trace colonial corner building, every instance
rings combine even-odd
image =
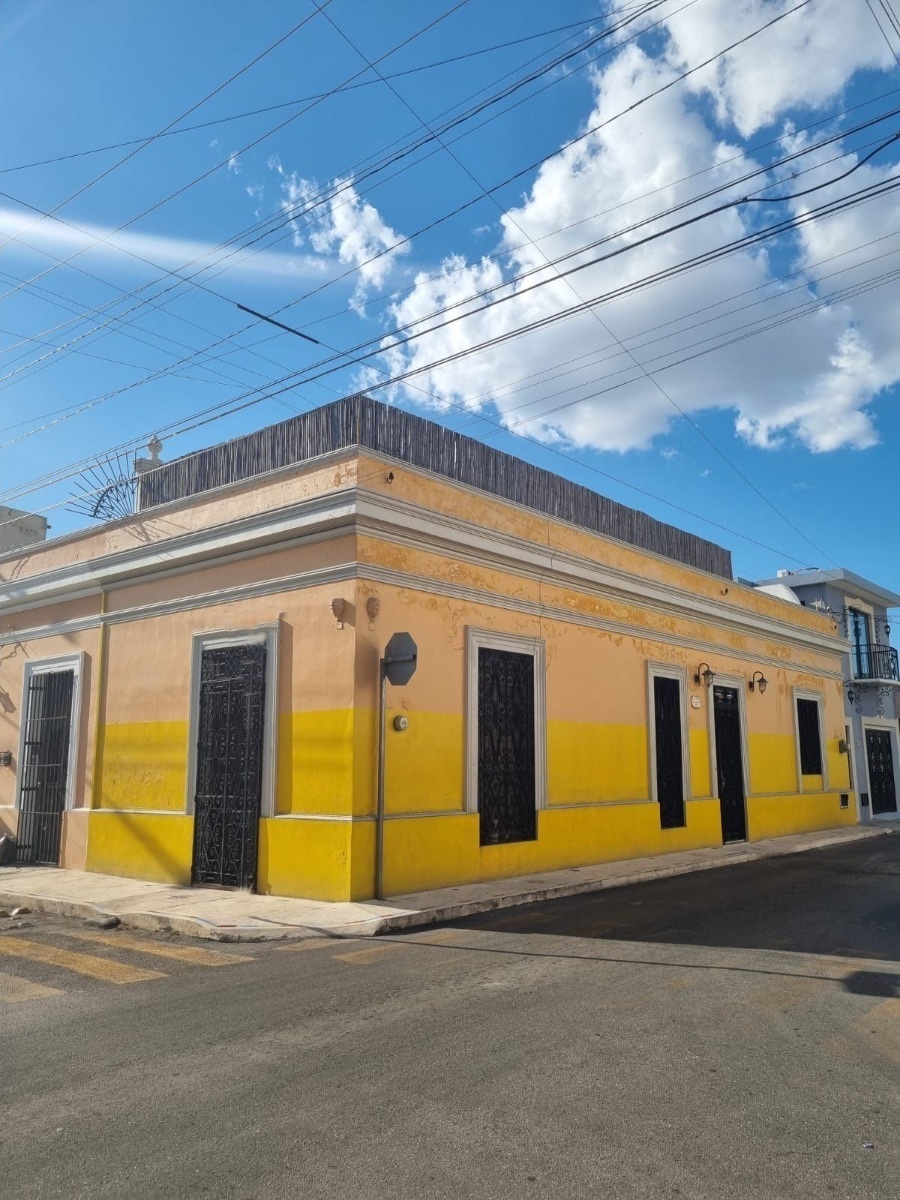
[[[847,637],[838,617],[733,581],[729,552],[494,449],[366,397],[356,396],[165,465],[145,461],[133,516],[3,553],[0,568],[0,825],[17,836],[17,859],[178,883],[253,887],[259,892],[333,900],[373,897],[381,842],[384,893],[390,894],[856,823],[860,811],[850,777],[845,709]],[[383,821],[378,820],[381,664],[389,638],[407,632],[418,647],[414,674],[402,687],[387,683],[383,751]]]

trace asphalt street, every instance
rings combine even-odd
[[[896,1200],[900,1174],[900,836],[479,916],[451,926],[370,940],[226,946],[86,926],[83,922],[35,916],[0,923],[0,1196],[18,1200],[40,1197],[361,1198],[709,1198]]]

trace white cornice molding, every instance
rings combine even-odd
[[[0,585],[0,615],[9,615],[161,577],[257,554],[265,548],[307,544],[341,534],[363,534],[433,554],[440,554],[506,574],[541,581],[692,622],[699,620],[734,634],[774,639],[808,651],[840,653],[847,649],[842,638],[802,627],[790,620],[759,614],[566,551],[482,526],[384,494],[355,486],[285,506],[83,563],[71,564],[42,574]],[[596,627],[635,633],[635,625],[550,609],[457,586],[450,589],[427,577],[396,574],[357,564],[316,572],[306,572],[109,614],[110,623],[253,596],[344,579],[363,574],[445,594],[537,612]],[[52,627],[59,632],[100,624],[99,616],[58,623]],[[659,632],[660,639],[693,646],[710,645],[694,638]],[[3,643],[41,634],[49,626],[0,637]],[[721,580],[729,591],[740,586]],[[641,626],[641,637],[653,631]]]
[[[391,497],[358,489],[356,531],[360,534],[379,537],[430,553],[444,553],[472,564],[599,595],[612,600],[629,602],[662,614],[702,620],[751,636],[766,636],[829,653],[845,651],[843,638],[806,629],[791,621],[763,615],[634,574],[551,546],[545,546],[511,534],[492,530]],[[721,585],[729,590],[739,586],[723,580]]]
[[[326,534],[352,533],[355,521],[355,489],[346,489],[307,499],[277,510],[268,510],[222,525],[205,528],[89,561],[72,564],[26,578],[0,583],[0,614],[11,614],[64,600],[73,600],[144,580],[252,554],[271,546],[319,540]]]

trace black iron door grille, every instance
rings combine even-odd
[[[714,687],[714,721],[718,793],[720,802],[723,842],[747,840],[739,697],[736,688]]]
[[[478,800],[481,845],[489,845],[536,839],[534,656],[480,646],[478,653]]]
[[[262,644],[246,644],[206,650],[202,652],[196,779],[194,845],[192,882],[250,889],[255,885],[262,776],[266,651]]]
[[[26,699],[16,861],[57,866],[59,860],[60,836],[68,782],[74,676],[74,670],[35,673],[30,677]]]
[[[678,679],[656,676],[654,682],[655,751],[657,799],[660,807],[660,820],[662,828],[684,827],[685,821],[683,756],[680,686]]]
[[[887,730],[866,728],[866,743],[872,815],[894,813],[898,810],[894,776],[891,733]]]

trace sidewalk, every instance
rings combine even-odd
[[[461,918],[475,913],[615,887],[881,836],[895,831],[890,827],[879,826],[814,832],[722,847],[564,870],[393,897],[381,902],[335,903],[172,886],[100,874],[41,867],[0,867],[0,908],[28,907],[33,911],[85,918],[114,915],[126,926],[228,942],[272,940],[315,936],[360,937]]]

